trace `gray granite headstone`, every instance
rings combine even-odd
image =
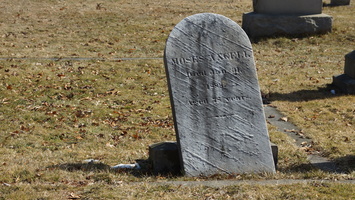
[[[355,79],[355,50],[345,55],[345,60],[344,73],[346,74],[353,79]]]
[[[238,24],[230,19],[220,15],[208,13],[203,13],[187,17],[175,26],[167,40],[164,55],[164,59],[168,80],[171,101],[182,169],[187,176],[204,176],[227,173],[227,174],[257,172],[275,172],[275,168],[268,135],[254,61],[252,47],[247,35]]]
[[[322,0],[253,0],[253,7],[255,12],[265,14],[291,14],[300,15],[321,14],[322,12]]]
[[[344,74],[339,75],[337,76],[333,76],[333,85],[335,85],[342,91],[348,94],[355,94],[355,50],[345,55],[345,59]]]
[[[346,5],[350,5],[350,0],[331,0],[330,3],[330,4],[335,6]]]
[[[284,36],[305,36],[317,34],[324,34],[332,31],[332,17],[322,13],[322,0],[253,0],[253,6],[254,12],[244,13],[242,27],[250,38]]]

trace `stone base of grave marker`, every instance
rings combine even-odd
[[[166,142],[162,142],[153,144],[149,146],[149,159],[152,164],[153,168],[154,174],[181,174],[181,165],[178,152],[178,147],[177,142],[167,141]],[[277,167],[278,157],[278,147],[276,144],[270,143],[273,156],[274,164],[275,164],[275,168]]]
[[[350,5],[350,0],[331,0],[330,4],[333,5],[337,6],[344,5]]]
[[[249,37],[252,38],[265,37],[286,35],[289,36],[297,36],[308,35],[323,34],[331,32],[332,26],[332,17],[328,15],[324,14],[306,15],[285,15],[263,14],[258,13],[254,12],[244,13],[242,27]]]
[[[355,51],[353,51],[351,52],[345,56],[345,61],[344,74],[336,76],[333,77],[333,85],[334,85],[340,88],[344,93],[351,94],[355,94]]]

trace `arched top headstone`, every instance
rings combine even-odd
[[[168,81],[175,126],[182,164],[182,168],[187,176],[205,176],[222,173],[273,172],[275,171],[270,145],[255,68],[252,47],[247,35],[239,25],[230,19],[218,14],[204,13],[187,17],[175,26],[167,39],[164,58]]]
[[[221,52],[226,53],[230,51],[231,47],[238,47],[250,53],[252,49],[250,41],[248,37],[240,26],[232,20],[221,15],[209,13],[204,13],[200,14],[196,14],[186,18],[176,25],[170,34],[166,44],[165,50],[168,50],[166,56],[174,55],[178,59],[180,55],[182,59],[178,60],[167,60],[169,61],[176,61],[179,63],[190,62],[190,58],[192,63],[201,62],[205,58],[199,57],[198,59],[196,50],[198,50],[198,54],[202,56],[212,56],[213,53],[219,53]],[[192,51],[196,54],[191,57],[193,55],[189,55]]]

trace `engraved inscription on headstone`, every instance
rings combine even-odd
[[[171,101],[182,165],[185,174],[189,176],[205,176],[224,173],[271,172],[275,171],[262,105],[251,44],[247,36],[240,26],[228,18],[220,15],[208,13],[203,13],[188,17],[178,23],[169,36],[164,53],[164,59],[168,80]]]

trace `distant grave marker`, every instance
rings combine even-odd
[[[345,55],[345,61],[344,70],[344,74],[339,75],[337,76],[333,76],[333,84],[337,86],[344,92],[348,94],[355,94],[355,50]]]
[[[317,14],[321,14],[322,12],[322,0],[253,0],[253,5],[254,11],[258,13],[269,14],[291,14],[302,15]]]
[[[355,79],[355,50],[345,55],[345,59],[344,72],[346,74],[353,79]]]
[[[244,13],[243,16],[243,22],[242,26],[246,33],[252,38],[264,37],[282,35],[287,35],[296,36],[301,35],[322,34],[331,32],[332,26],[332,17],[328,15],[322,14],[322,0],[253,0],[253,6],[254,12]]]
[[[251,43],[242,28],[230,19],[220,15],[208,13],[203,13],[187,17],[175,26],[166,43],[164,58],[176,131],[180,157],[183,171],[189,176],[205,176],[224,173],[275,172],[275,168],[268,135],[256,73]]]
[[[350,0],[331,0],[330,3],[332,5],[337,6],[346,5],[350,5]]]

